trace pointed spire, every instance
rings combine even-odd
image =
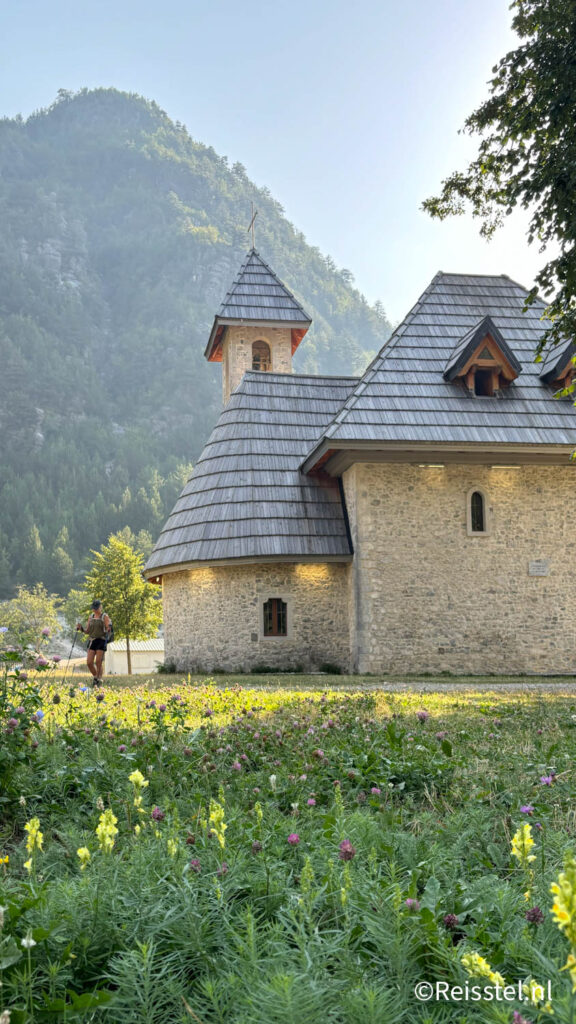
[[[292,352],[294,352],[311,324],[311,319],[295,297],[260,256],[254,248],[247,255],[215,318],[205,355],[209,361],[221,361],[220,351],[225,327],[229,325],[272,325],[292,328]]]

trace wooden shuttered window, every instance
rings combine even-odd
[[[263,607],[264,623],[264,636],[287,636],[287,604],[279,598],[272,598],[265,602]]]

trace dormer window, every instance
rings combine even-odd
[[[561,392],[573,385],[576,374],[576,367],[573,361],[576,354],[576,344],[571,341],[552,348],[545,356],[540,373],[541,380],[550,386],[554,392]]]
[[[253,343],[252,348],[252,369],[260,371],[269,372],[271,369],[271,355],[270,348],[267,342],[260,340]]]
[[[492,397],[507,387],[521,373],[521,365],[514,355],[500,332],[488,315],[472,328],[457,344],[445,367],[444,378],[450,382],[461,380],[469,392],[476,397]]]

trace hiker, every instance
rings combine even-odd
[[[81,631],[90,637],[87,653],[87,667],[94,678],[93,685],[101,685],[103,681],[103,662],[107,644],[106,639],[111,627],[111,621],[108,615],[102,611],[102,602],[96,598],[92,603],[92,611],[85,628],[81,623],[77,623],[76,629]]]

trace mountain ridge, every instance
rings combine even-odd
[[[257,249],[313,317],[313,324],[295,360],[296,372],[359,373],[391,332],[381,304],[371,307],[353,286],[349,271],[339,270],[293,227],[268,189],[253,185],[241,164],[233,164],[193,138],[152,101],[113,89],[83,90],[75,94],[60,92],[54,104],[26,118],[0,119],[0,375],[0,509],[0,596],[10,596],[15,584],[41,581],[62,594],[79,576],[89,552],[126,524],[137,531],[158,532],[221,409],[220,368],[204,362],[203,352],[215,314],[250,245],[246,229],[251,201],[259,209]]]

